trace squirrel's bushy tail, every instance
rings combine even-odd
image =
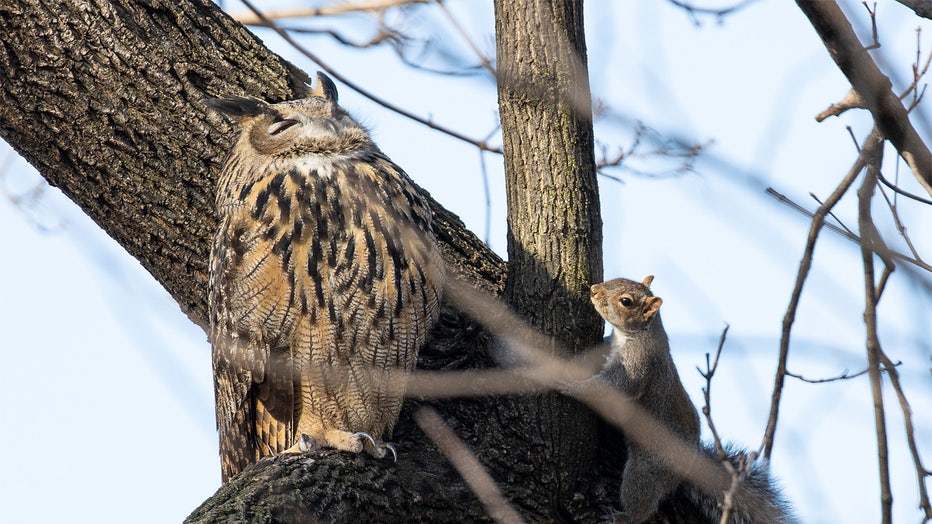
[[[729,522],[735,524],[789,524],[796,523],[797,519],[788,501],[784,498],[778,485],[769,472],[769,463],[764,459],[759,459],[751,465],[751,470],[740,486],[734,500]],[[724,497],[724,489],[713,496],[686,481],[680,488],[684,495],[696,505],[710,522],[717,523],[721,520]],[[725,445],[725,452],[730,462],[737,468],[738,458],[742,450],[731,445]],[[712,446],[703,443],[702,450],[713,461],[718,461],[718,455]]]

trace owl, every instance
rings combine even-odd
[[[216,198],[219,226],[211,246],[209,283],[210,325],[217,419],[223,482],[263,456],[325,447],[382,457],[395,448],[381,439],[394,428],[404,397],[405,373],[413,368],[417,354],[438,316],[444,273],[441,257],[432,231],[429,207],[405,172],[379,150],[366,130],[337,103],[337,90],[330,79],[321,73],[308,98],[273,104],[252,98],[209,99],[204,104],[235,122],[239,134],[219,177]]]

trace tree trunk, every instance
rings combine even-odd
[[[575,353],[594,346],[602,340],[603,322],[589,302],[589,286],[602,278],[601,223],[594,156],[594,140],[581,0],[534,0],[523,2],[495,0],[495,8],[499,102],[505,157],[506,194],[508,205],[508,268],[505,292],[506,302],[535,328],[554,340],[555,344]],[[563,395],[549,394],[504,404],[502,417],[508,417],[514,433],[523,435],[528,460],[543,461],[544,468],[533,472],[557,507],[565,506],[578,488],[575,480],[584,479],[596,461],[595,418]]]
[[[194,323],[206,325],[207,263],[211,235],[215,227],[214,182],[232,138],[230,125],[208,113],[200,101],[208,97],[250,95],[277,102],[303,93],[302,73],[274,54],[207,0],[62,0],[54,2],[0,0],[0,135],[142,263],[170,292]],[[604,448],[606,459],[595,462],[594,422],[561,398],[546,396],[523,399],[494,397],[440,401],[415,398],[407,402],[393,437],[401,452],[398,464],[330,451],[312,456],[288,455],[266,458],[236,477],[190,516],[190,522],[235,521],[478,521],[488,519],[485,509],[412,420],[413,410],[430,403],[488,467],[524,517],[531,521],[591,521],[603,514],[599,506],[617,504],[621,441],[616,437]],[[602,325],[587,305],[586,285],[600,278],[600,234],[580,6],[574,3],[534,4],[535,19],[526,19],[499,0],[499,34],[507,30],[517,37],[512,50],[502,49],[503,81],[502,112],[508,158],[510,219],[508,300],[519,313],[567,348],[578,350],[598,341]],[[446,305],[428,346],[419,355],[420,370],[473,369],[491,366],[490,336],[473,321]],[[437,233],[449,270],[490,293],[501,294],[505,280],[504,264],[443,207],[431,200]],[[527,37],[538,29],[544,29],[534,42]]]

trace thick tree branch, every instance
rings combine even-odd
[[[932,154],[909,120],[907,110],[894,92],[889,78],[884,75],[862,45],[846,17],[834,0],[797,0],[798,6],[808,18],[823,41],[832,58],[858,93],[860,98],[871,112],[882,135],[893,144],[923,187],[932,195]]]
[[[265,48],[259,40],[207,1],[124,3],[64,0],[47,6],[27,3],[0,7],[0,33],[10,35],[0,53],[0,135],[122,245],[162,283],[196,324],[205,325],[208,245],[215,226],[213,181],[232,139],[230,126],[220,119],[209,115],[200,101],[211,96],[250,95],[273,101],[295,98],[304,94],[303,73]],[[499,290],[504,280],[503,263],[453,215],[431,199],[437,233],[448,262],[475,281]]]
[[[928,19],[932,19],[932,0],[894,0],[912,10],[917,16]]]

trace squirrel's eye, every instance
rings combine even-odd
[[[619,301],[621,305],[627,308],[627,307],[631,307],[633,305],[633,301],[630,297],[624,296],[626,297],[622,297]]]

